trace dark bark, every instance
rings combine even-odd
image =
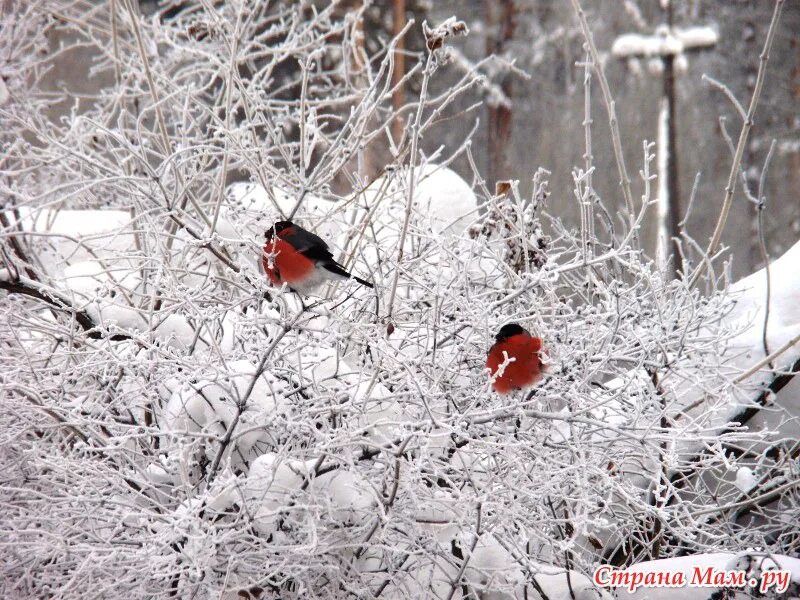
[[[495,102],[487,104],[487,180],[491,183],[511,178],[511,167],[509,163],[509,149],[511,145],[512,119],[512,107],[506,103]],[[514,0],[485,0],[484,9],[488,31],[486,42],[486,53],[500,55],[504,53],[513,39],[517,22],[517,9]],[[499,85],[506,98],[510,100],[513,95],[512,74],[506,73]]]
[[[4,290],[11,294],[21,294],[38,300],[48,305],[50,309],[70,314],[74,317],[76,322],[90,339],[101,339],[105,338],[116,341],[131,339],[131,336],[124,334],[113,334],[109,335],[101,329],[99,325],[95,323],[89,314],[71,305],[68,300],[57,294],[36,286],[18,280],[16,281],[0,281],[0,289]]]
[[[392,100],[393,108],[397,113],[405,103],[405,87],[401,83],[402,79],[405,74],[405,41],[401,37],[397,42],[395,54],[394,70],[392,74],[392,83],[396,88],[393,93]],[[393,0],[393,35],[398,37],[406,23],[406,0]],[[395,118],[392,125],[392,131],[395,144],[398,144],[402,138],[405,125],[403,118],[398,115]]]

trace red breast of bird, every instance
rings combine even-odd
[[[322,264],[307,257],[303,252],[299,251],[290,243],[280,238],[274,238],[266,242],[262,262],[265,272],[274,286],[279,286],[286,283],[292,290],[303,293],[310,293],[327,281],[335,279],[347,279],[347,277],[333,273]]]
[[[301,286],[313,275],[316,266],[315,262],[307,257],[288,242],[276,236],[266,241],[264,246],[262,262],[265,272],[273,284],[279,286],[285,282],[291,287]]]
[[[487,357],[486,366],[494,378],[501,365],[506,362],[506,356],[513,360],[507,363],[501,375],[495,378],[493,385],[495,391],[501,394],[505,394],[517,389],[522,389],[534,385],[541,379],[544,368],[541,358],[542,346],[541,338],[532,336],[518,324],[505,325],[496,336],[496,341],[490,349]]]

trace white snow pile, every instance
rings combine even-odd
[[[685,49],[700,47],[706,47],[715,45],[719,40],[719,34],[716,29],[710,26],[694,26],[682,28],[674,28],[673,33],[681,42]]]
[[[743,466],[737,469],[735,480],[735,485],[742,493],[747,493],[757,485],[758,481],[751,467]]]
[[[47,273],[55,278],[63,275],[66,267],[77,263],[115,257],[134,252],[137,246],[133,232],[132,215],[129,211],[106,209],[101,210],[33,209],[26,207],[19,207],[20,219],[16,226],[29,235],[31,246],[35,251]]]
[[[722,333],[722,346],[715,351],[714,357],[731,375],[726,380],[722,403],[710,404],[718,399],[707,394],[707,382],[690,377],[680,383],[667,385],[667,390],[675,394],[676,401],[673,410],[677,419],[700,418],[705,426],[725,427],[734,416],[752,404],[753,399],[770,383],[774,376],[765,358],[764,339],[769,353],[779,353],[772,361],[778,372],[786,372],[800,357],[800,288],[797,284],[796,265],[800,263],[800,241],[769,265],[770,286],[769,317],[765,335],[764,325],[767,311],[767,269],[762,269],[728,286],[727,297],[718,304],[720,320],[701,333],[712,335],[718,331]],[[629,381],[620,379],[606,382],[605,388],[615,396],[623,383],[632,391],[631,385],[637,381],[644,386],[651,385],[645,376],[638,375]],[[800,416],[800,404],[789,394],[780,394],[777,402],[794,416]],[[620,410],[615,418],[614,402],[606,403],[602,418],[620,421],[619,415],[624,415],[626,411]],[[692,361],[690,357],[675,364],[675,371],[680,373],[683,364]]]
[[[770,294],[767,306],[767,269],[762,269],[738,281],[728,289],[733,306],[719,326],[732,334],[721,357],[725,365],[730,367],[733,374],[741,373],[736,378],[738,385],[734,392],[735,401],[729,406],[729,410],[720,414],[719,424],[725,424],[728,420],[749,405],[755,395],[774,378],[768,363],[762,364],[760,369],[739,381],[768,356],[764,347],[764,337],[769,354],[783,350],[774,360],[774,364],[779,372],[785,371],[800,359],[800,287],[797,280],[797,266],[800,262],[800,241],[769,265]],[[786,406],[796,411],[800,404],[790,398],[781,396],[781,401],[790,401]],[[766,337],[764,328],[767,315]]]
[[[282,457],[269,452],[258,457],[251,465],[245,485],[245,496],[254,515],[254,525],[263,536],[275,533],[282,517],[292,512],[294,519],[332,520],[343,525],[359,523],[373,516],[377,502],[373,488],[358,472],[345,469],[337,469],[315,477],[314,471],[318,458],[304,461]],[[297,503],[302,507],[292,510]]]
[[[677,55],[683,51],[683,45],[679,39],[667,31],[663,31],[655,35],[625,34],[616,38],[612,46],[612,54],[617,57],[622,58],[634,55],[647,57],[669,55]]]
[[[508,550],[492,535],[483,535],[477,542],[469,558],[469,562],[465,574],[466,579],[476,591],[483,592],[480,597],[526,598],[543,598],[532,585],[526,582],[526,573],[519,566],[512,553]],[[555,600],[612,600],[609,593],[596,587],[588,577],[580,572],[534,562],[528,564],[533,578],[547,598]],[[471,540],[464,538],[461,542],[462,547],[466,546]],[[462,536],[470,539],[471,534]]]
[[[264,372],[256,378],[256,367],[246,360],[236,360],[229,363],[226,369],[206,378],[202,374],[195,380],[186,382],[173,392],[160,421],[164,432],[171,435],[196,433],[201,432],[222,438],[233,422],[237,422],[244,433],[240,433],[227,451],[226,458],[234,467],[239,468],[248,463],[267,448],[275,447],[287,408],[283,396],[287,385]]]
[[[412,213],[415,219],[428,220],[434,232],[461,233],[478,215],[477,197],[467,182],[451,169],[431,163],[410,170],[398,169],[378,178],[365,189],[360,204],[368,211],[374,213],[375,219],[376,239],[384,243],[398,236],[403,224],[410,189],[413,185]]]
[[[676,469],[707,449],[691,432],[721,432],[731,426],[734,419],[752,405],[776,376],[765,359],[764,342],[764,321],[767,303],[767,269],[762,269],[728,286],[727,294],[709,299],[717,309],[720,321],[707,325],[695,334],[698,339],[718,340],[701,361],[696,354],[677,360],[659,384],[667,399],[666,408],[670,423],[669,436],[663,459],[668,468]],[[796,265],[800,263],[800,241],[769,265],[770,281],[769,321],[766,331],[767,348],[770,353],[781,351],[772,362],[777,373],[786,372],[800,359],[800,288],[797,284]],[[617,438],[618,432],[627,428],[659,426],[662,416],[661,404],[644,402],[654,394],[653,384],[644,369],[636,369],[630,374],[605,382],[604,389],[597,392],[597,402],[591,413],[596,420],[606,425],[591,436],[597,444],[604,444]],[[758,455],[783,434],[794,438],[800,411],[796,381],[776,395],[769,395],[766,409],[758,412],[744,427],[736,444]],[[647,446],[634,446],[615,456],[616,466],[631,484],[646,489],[653,484],[652,477],[662,469],[659,454]],[[716,481],[718,495],[729,494],[738,499],[759,485],[759,478],[749,465],[736,465]],[[606,542],[613,529],[607,531],[593,530],[593,535]],[[757,431],[775,431],[776,437],[759,437]],[[719,370],[724,374],[709,378],[708,372]]]
[[[348,212],[347,221],[354,224],[363,233],[340,240],[346,257],[356,252],[364,265],[378,265],[387,257],[397,258],[402,241],[403,254],[417,253],[419,257],[414,266],[415,272],[428,281],[440,281],[444,286],[452,278],[458,275],[452,265],[451,255],[444,259],[439,254],[441,240],[451,245],[459,243],[453,240],[460,240],[469,245],[466,231],[469,225],[478,218],[478,205],[477,198],[470,185],[451,169],[430,163],[412,169],[404,168],[394,170],[375,180],[357,196],[357,205]],[[401,297],[421,299],[429,293],[404,275],[396,290]],[[383,302],[388,300],[393,282],[390,278],[382,285],[378,282]],[[408,210],[410,210],[405,238],[403,232]],[[369,222],[369,227],[362,225]]]

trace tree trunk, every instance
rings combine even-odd
[[[405,43],[402,37],[397,43],[395,55],[394,70],[392,76],[392,83],[395,87],[392,98],[392,104],[395,112],[399,111],[405,102],[405,92],[404,85],[400,84],[405,74],[405,53],[404,55]],[[393,0],[393,35],[398,36],[405,25],[406,21],[406,4],[405,0]],[[405,126],[404,120],[401,116],[397,115],[393,122],[392,131],[394,141],[397,145],[402,137]]]
[[[508,152],[510,144],[512,121],[512,107],[501,103],[489,103],[487,107],[487,178],[490,184],[502,179],[508,179],[511,175]],[[501,54],[505,51],[515,32],[517,10],[514,0],[485,0],[484,9],[488,30],[486,42],[486,54]],[[501,90],[508,99],[512,99],[512,76],[507,72],[500,83]]]

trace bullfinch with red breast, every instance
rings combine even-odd
[[[542,348],[542,340],[537,337],[531,336],[529,332],[516,323],[511,323],[503,326],[495,337],[495,342],[489,350],[486,365],[494,379],[493,387],[496,392],[502,394],[534,385],[541,379],[544,368],[540,355]],[[506,363],[501,375],[497,375],[500,365]],[[506,355],[512,362],[507,362]]]
[[[362,285],[373,288],[373,284],[349,273],[334,259],[326,242],[316,235],[289,221],[278,221],[265,232],[266,240],[263,250],[262,264],[267,275],[274,285],[286,284],[294,291],[305,294],[326,281],[353,278]]]

